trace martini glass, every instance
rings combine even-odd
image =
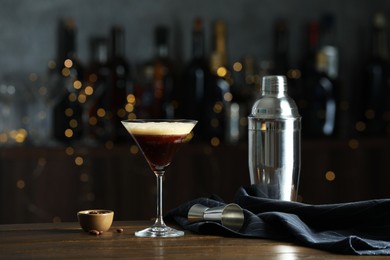
[[[171,164],[173,157],[180,146],[189,141],[191,131],[197,122],[193,120],[152,120],[135,119],[133,120],[125,120],[121,121],[124,126],[133,138],[141,150],[151,169],[155,173],[157,180],[157,215],[155,223],[150,227],[140,231],[135,232],[135,235],[139,237],[176,237],[185,235],[183,231],[179,231],[169,227],[164,223],[162,213],[162,189],[163,177],[167,167]]]

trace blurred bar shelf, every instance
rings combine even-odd
[[[139,151],[135,154],[132,148],[133,143],[113,146],[110,150],[104,147],[74,146],[72,151],[64,147],[33,147],[28,146],[0,148],[0,224],[43,222],[76,221],[76,212],[81,209],[94,208],[103,208],[115,210],[117,220],[132,220],[149,219],[155,215],[155,178]],[[304,140],[302,144],[302,157],[301,178],[299,191],[301,202],[313,204],[333,203],[390,197],[389,185],[390,181],[390,138],[376,139],[346,140],[325,139],[317,140]],[[169,175],[164,184],[164,212],[187,201],[203,196],[207,197],[214,194],[231,203],[239,187],[249,185],[247,147],[246,143],[213,147],[205,144],[191,143],[181,149],[167,173]]]

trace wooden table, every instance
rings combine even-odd
[[[151,224],[150,222],[114,222],[110,230],[98,236],[92,235],[82,231],[77,223],[62,223],[22,224],[0,225],[0,259],[23,258],[32,258],[36,259],[47,258],[51,259],[66,258],[87,259],[96,258],[123,258],[130,259],[149,258],[202,259],[206,258],[217,259],[310,259],[348,259],[355,256],[337,255],[322,251],[299,246],[289,243],[258,239],[229,238],[216,236],[207,236],[186,232],[185,237],[175,238],[138,238],[134,236],[134,232]],[[125,230],[121,233],[117,232],[118,227]],[[380,256],[374,259],[389,258]]]

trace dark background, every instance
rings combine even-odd
[[[78,29],[77,45],[80,59],[87,63],[89,53],[88,39],[95,35],[107,35],[111,26],[117,24],[125,26],[127,43],[126,50],[127,58],[134,64],[150,59],[154,55],[153,38],[153,30],[156,25],[164,24],[171,28],[171,55],[183,61],[189,61],[191,46],[190,41],[192,21],[197,15],[205,20],[207,49],[211,52],[211,23],[217,19],[225,20],[228,27],[228,52],[231,63],[247,55],[252,55],[259,60],[271,60],[272,24],[278,18],[286,18],[289,22],[291,63],[297,65],[301,58],[306,22],[317,19],[326,12],[334,13],[336,20],[336,37],[340,47],[340,77],[347,82],[354,76],[353,68],[365,59],[369,41],[370,25],[373,14],[378,11],[390,12],[390,2],[383,0],[372,1],[366,0],[279,0],[275,1],[253,0],[218,0],[214,1],[164,0],[131,1],[119,0],[90,0],[78,1],[74,0],[36,1],[20,0],[16,1],[2,0],[0,10],[0,29],[1,33],[0,50],[0,75],[17,72],[35,73],[46,73],[46,63],[55,57],[57,20],[64,17],[75,17]]]
[[[124,26],[126,33],[126,56],[133,66],[144,62],[154,56],[153,30],[156,25],[164,24],[171,28],[171,56],[181,65],[189,60],[192,18],[199,16],[205,20],[207,51],[211,53],[211,24],[217,19],[225,20],[228,27],[228,52],[230,64],[250,54],[260,62],[272,59],[272,24],[278,18],[286,18],[289,23],[291,67],[298,66],[302,58],[306,22],[319,18],[325,12],[333,13],[336,18],[336,36],[340,54],[340,94],[343,99],[353,102],[353,97],[364,90],[364,86],[359,85],[360,70],[368,56],[370,25],[373,14],[378,11],[390,14],[390,1],[348,0],[216,0],[212,1],[166,0],[125,1],[95,0],[74,1],[64,0],[35,0],[1,0],[0,5],[0,79],[11,77],[24,77],[32,73],[43,76],[47,71],[47,63],[56,56],[56,31],[58,19],[65,17],[74,17],[78,30],[77,46],[81,61],[87,63],[89,56],[88,41],[91,36],[108,34],[110,27],[117,24]],[[0,223],[63,221],[75,221],[77,210],[89,208],[108,208],[116,210],[116,219],[144,219],[153,217],[155,209],[155,180],[141,155],[129,153],[132,142],[109,149],[102,147],[75,147],[75,153],[69,156],[65,152],[66,147],[56,147],[20,145],[0,147]],[[322,140],[303,140],[300,198],[305,203],[332,203],[377,198],[390,197],[389,185],[390,181],[389,169],[390,149],[389,137],[350,140],[349,127],[352,122],[349,111],[342,119],[345,126],[337,138]],[[235,145],[225,145],[215,148],[200,144],[188,144],[177,157],[165,180],[165,209],[170,209],[188,200],[214,193],[231,202],[238,187],[249,183],[247,164],[247,144],[243,142]],[[85,161],[81,166],[76,165],[74,159],[80,155]],[[329,171],[334,173],[334,180],[325,179]]]

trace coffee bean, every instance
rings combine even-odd
[[[122,228],[120,228],[116,230],[118,233],[121,233],[125,230]]]
[[[91,230],[90,229],[89,234],[98,236],[99,234],[100,236],[100,232],[96,230]]]

